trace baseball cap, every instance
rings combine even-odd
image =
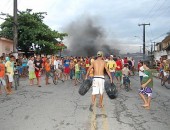
[[[103,56],[103,52],[102,51],[98,51],[97,54],[98,58],[99,57]]]
[[[113,55],[110,55],[110,57],[113,57]]]

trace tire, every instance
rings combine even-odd
[[[117,98],[118,94],[115,84],[112,83],[112,84],[108,82],[110,81],[106,81],[105,84],[105,90],[107,94],[110,99],[114,99]]]
[[[92,81],[88,79],[84,81],[81,85],[78,92],[79,92],[80,95],[84,96],[88,91],[92,85]]]

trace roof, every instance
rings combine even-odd
[[[165,37],[166,38],[161,41],[163,42],[169,42],[170,40],[170,35],[169,35]]]
[[[11,40],[6,38],[0,37],[0,40],[11,42],[14,42]]]

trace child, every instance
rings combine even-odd
[[[6,94],[10,94],[7,88],[5,78],[5,65],[3,64],[3,60],[1,56],[0,58],[0,94],[2,94],[1,87],[2,86],[4,86],[4,88],[6,92]]]
[[[50,61],[51,60],[47,59],[45,64],[45,68],[46,78],[46,85],[51,84],[49,83],[49,79],[51,68]]]
[[[76,87],[78,80],[79,82],[80,74],[80,61],[78,61],[75,65],[75,85]]]
[[[144,103],[142,106],[146,109],[150,109],[151,98],[152,96],[153,82],[153,78],[152,73],[148,66],[149,65],[148,62],[144,62],[143,64],[145,76],[143,76],[141,88],[139,92],[139,94]],[[145,97],[146,95],[147,97],[147,98]]]
[[[34,56],[32,56],[28,62],[27,64],[29,68],[28,70],[29,72],[29,77],[31,87],[33,84],[34,86],[34,79],[36,78],[35,73],[35,69],[34,60]]]
[[[127,81],[129,84],[130,89],[131,89],[130,84],[130,80],[128,76],[130,74],[130,70],[128,68],[128,64],[125,64],[122,70],[122,71],[123,84],[125,84],[125,80],[127,80]],[[126,77],[127,77],[128,78],[126,78]]]

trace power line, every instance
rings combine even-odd
[[[148,15],[150,15],[150,14],[155,7],[157,6],[158,2],[159,1],[161,0],[157,0],[155,4],[153,6],[148,12],[148,13],[145,15],[147,19]],[[142,17],[144,18],[140,21],[144,21],[145,17]]]
[[[155,40],[160,38],[168,34],[166,33],[164,33],[152,39],[151,41],[155,41]]]

